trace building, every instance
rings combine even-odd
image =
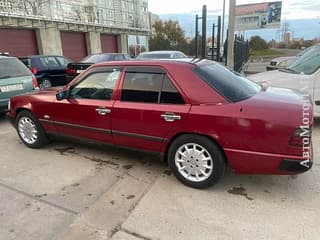
[[[151,31],[150,20],[147,0],[0,0],[0,52],[8,52],[12,55],[17,56],[37,54],[53,54],[64,55],[76,61],[89,54],[104,52],[123,52],[128,53],[129,49],[128,44],[128,39],[134,37],[143,38],[145,43],[145,49],[148,49],[147,42],[148,37]]]

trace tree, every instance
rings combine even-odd
[[[264,39],[263,39],[259,36],[254,36],[252,37],[251,38],[249,44],[250,49],[253,50],[261,50],[268,49],[268,45]]]
[[[165,21],[159,20],[154,23],[153,27],[155,32],[153,36],[150,38],[149,43],[150,50],[180,50],[182,51],[186,49],[187,45],[184,32],[177,21],[171,21],[173,20]]]

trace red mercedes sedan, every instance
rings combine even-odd
[[[39,148],[49,143],[50,135],[64,135],[104,142],[110,144],[163,154],[174,174],[183,183],[194,188],[205,188],[217,183],[224,173],[227,163],[236,173],[251,174],[294,174],[308,171],[312,166],[312,149],[311,136],[313,121],[313,112],[309,96],[305,96],[297,91],[261,86],[241,76],[214,62],[205,60],[195,60],[190,62],[168,61],[139,61],[109,62],[93,65],[61,90],[51,89],[11,98],[9,116],[24,144],[32,148]]]

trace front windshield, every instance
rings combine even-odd
[[[305,74],[309,75],[312,74],[320,68],[320,45],[315,45],[309,49],[300,57],[287,68],[292,71],[292,72]]]

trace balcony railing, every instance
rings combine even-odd
[[[78,1],[72,0],[0,0],[0,16],[22,17],[27,18],[49,20],[70,23],[92,25],[98,25],[104,27],[134,29],[146,31],[150,31],[150,26],[148,13],[143,13],[138,14],[138,11],[133,12],[129,9],[117,9],[113,6],[110,7],[106,6],[99,6],[95,4],[88,4],[87,0]],[[136,6],[135,9],[140,8],[144,6]]]

